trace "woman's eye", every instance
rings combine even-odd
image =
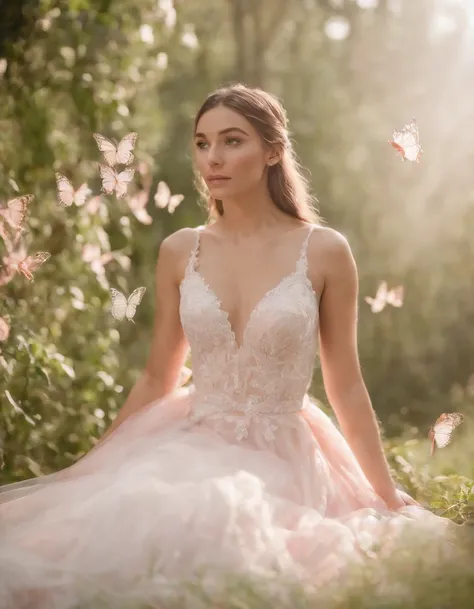
[[[236,137],[230,137],[225,140],[225,144],[231,145],[241,144],[241,139]],[[196,141],[196,143],[195,144],[197,148],[202,149],[203,149],[208,146],[207,142],[203,141]]]

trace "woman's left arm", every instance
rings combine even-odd
[[[324,285],[320,303],[320,353],[324,385],[327,396],[339,422],[341,429],[355,456],[375,492],[385,501],[390,509],[397,509],[407,503],[416,502],[402,497],[392,480],[381,442],[380,432],[370,398],[363,379],[360,366],[357,343],[358,293],[358,276],[356,264],[349,245],[344,236],[331,229],[324,229],[324,252],[313,252],[320,259],[313,262],[321,269],[321,261],[324,261]]]

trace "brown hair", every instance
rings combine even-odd
[[[243,84],[237,83],[217,89],[207,97],[196,115],[194,123],[194,134],[201,117],[208,111],[219,106],[225,106],[244,116],[253,126],[266,144],[276,146],[280,149],[281,157],[279,162],[268,167],[268,186],[271,198],[277,207],[285,213],[308,223],[321,224],[321,219],[314,205],[315,200],[309,192],[308,182],[303,174],[288,134],[288,123],[285,111],[276,97],[261,89],[248,87]],[[224,214],[223,201],[212,198],[202,177],[196,171],[195,178],[196,187],[206,202],[210,221]]]

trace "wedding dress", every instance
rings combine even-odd
[[[317,349],[318,298],[307,275],[307,247],[311,229],[306,235],[294,270],[264,295],[252,311],[239,345],[225,310],[198,270],[200,226],[180,288],[180,319],[191,348],[193,384],[151,404],[125,421],[110,437],[75,464],[58,473],[0,488],[0,608],[7,609],[27,608],[70,609],[79,601],[98,597],[119,608],[119,601],[153,602],[165,582],[193,576],[203,568],[215,574],[229,572],[263,576],[276,572],[317,584],[330,580],[353,562],[364,559],[372,546],[377,546],[412,524],[432,535],[442,536],[448,522],[417,506],[408,506],[392,513],[373,490],[342,435],[308,394]]]

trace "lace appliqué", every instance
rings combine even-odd
[[[234,403],[224,396],[219,397],[215,396],[213,400],[195,395],[195,405],[189,420],[194,423],[204,419],[209,419],[217,422],[221,421],[233,424],[236,437],[239,441],[248,437],[251,424],[261,425],[264,438],[268,441],[275,440],[275,433],[282,425],[288,427],[295,427],[297,423],[293,417],[303,409],[303,405],[297,402],[283,402],[276,404],[255,404],[255,400],[249,400],[248,404],[244,407]]]
[[[227,315],[215,293],[196,269],[200,237],[199,228],[180,289],[180,315],[183,328],[191,347],[194,386],[195,386],[193,421],[207,417],[235,424],[236,439],[247,438],[250,424],[262,425],[265,439],[271,441],[280,425],[289,425],[301,408],[311,380],[317,346],[318,300],[307,275],[307,246],[311,231],[306,236],[294,271],[285,277],[273,288],[267,291],[252,311],[242,336],[242,345],[238,345]]]

